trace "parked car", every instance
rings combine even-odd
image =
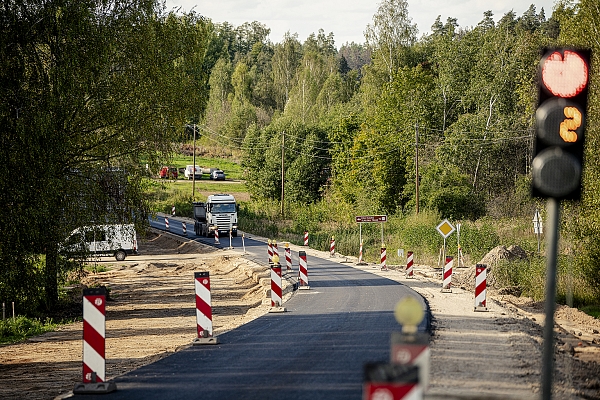
[[[195,179],[196,180],[200,180],[202,176],[202,172],[200,167],[191,165],[187,165],[185,169],[184,176],[189,180]]]
[[[215,180],[225,180],[225,173],[221,170],[213,170],[210,175],[210,179]]]
[[[177,179],[178,177],[178,171],[176,167],[168,166],[163,166],[160,171],[159,175],[161,179]]]

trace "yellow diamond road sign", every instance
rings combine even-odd
[[[449,236],[455,231],[455,227],[446,219],[440,223],[436,228],[439,233],[445,238]]]

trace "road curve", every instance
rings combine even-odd
[[[310,289],[298,291],[284,306],[288,309],[285,313],[267,314],[247,324],[219,336],[220,345],[189,347],[166,358],[114,379],[118,390],[108,395],[86,395],[73,397],[91,399],[232,399],[362,399],[363,365],[367,362],[389,360],[390,334],[401,329],[393,316],[393,308],[400,298],[409,295],[418,299],[426,311],[426,319],[419,328],[422,332],[428,329],[430,320],[428,307],[419,294],[399,283],[328,259],[308,256],[308,265]],[[245,243],[248,257],[266,264],[266,246],[264,242],[246,238]],[[169,218],[170,232],[181,235],[181,221]],[[212,244],[215,239],[199,238],[194,235],[193,226],[187,226],[188,238]],[[164,230],[164,219],[151,220],[154,227]],[[233,247],[242,248],[241,237],[231,239]],[[221,239],[220,247],[229,247],[229,237]],[[297,253],[293,253],[294,268],[297,273]]]

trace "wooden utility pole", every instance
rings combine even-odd
[[[416,191],[415,195],[416,205],[416,214],[420,213],[419,212],[419,163],[418,159],[419,149],[419,140],[418,125],[418,121],[416,124],[416,130],[415,135],[416,139],[415,144],[415,179]]]
[[[193,127],[193,169],[192,173],[193,178],[192,193],[192,201],[195,201],[195,182],[196,154],[196,149],[195,145],[196,139],[196,124],[194,124]]]
[[[284,216],[284,201],[285,193],[284,189],[285,175],[284,163],[285,157],[285,131],[283,131],[282,134],[281,155],[281,213],[282,219]]]

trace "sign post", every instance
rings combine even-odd
[[[446,219],[445,218],[436,228],[436,229],[444,239],[443,250],[442,260],[446,260],[446,239],[455,231],[455,227]]]
[[[535,212],[533,218],[534,232],[537,236],[538,246],[538,254],[540,251],[540,247],[541,235],[543,232],[543,222],[540,214],[538,209],[537,208]]]
[[[355,216],[355,220],[359,225],[359,231],[360,249],[362,249],[363,242],[362,237],[362,223],[381,223],[381,238],[382,248],[384,245],[384,238],[383,223],[387,221],[387,215],[377,215],[373,216]],[[359,253],[359,265],[362,265],[362,257],[360,257],[360,251]]]

